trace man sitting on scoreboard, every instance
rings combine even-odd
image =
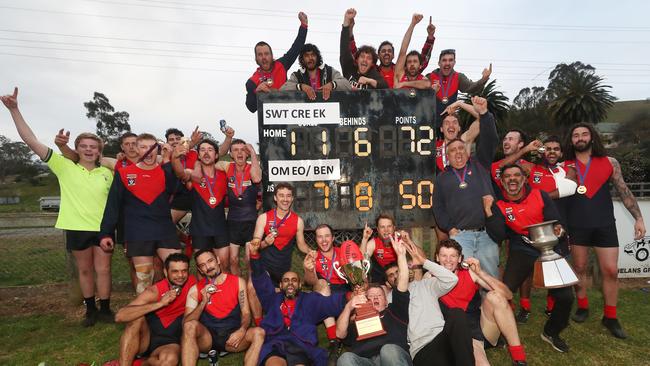
[[[343,75],[349,80],[353,90],[362,89],[385,89],[389,86],[376,68],[378,56],[374,47],[365,45],[359,48],[356,53],[354,59],[349,51],[350,35],[349,28],[356,15],[356,10],[351,8],[346,11],[340,37],[340,62],[342,67]]]
[[[394,85],[395,63],[393,63],[394,55],[394,46],[390,41],[386,40],[381,42],[378,48],[379,64],[377,65],[377,69],[387,82],[389,88],[393,89]],[[436,27],[432,23],[431,16],[430,21],[427,27],[427,37],[421,51],[420,67],[418,71],[420,73],[424,71],[427,67],[429,62],[435,39],[434,35]],[[354,56],[357,52],[356,44],[353,33],[353,29],[355,24],[354,19],[350,23],[349,29],[350,39],[350,53]]]
[[[397,62],[395,66],[394,81],[394,89],[405,88],[428,89],[432,86],[431,81],[422,75],[420,69],[422,56],[419,52],[414,50],[407,53],[408,48],[415,25],[419,23],[423,17],[421,14],[414,14],[410,24],[403,38]]]
[[[247,81],[245,85],[247,92],[245,103],[249,111],[253,113],[257,111],[257,94],[270,92],[274,89],[279,90],[282,85],[286,82],[288,69],[292,66],[298,56],[299,50],[304,44],[307,36],[308,18],[305,13],[301,12],[297,15],[301,23],[298,34],[289,50],[280,58],[276,60],[273,57],[273,53],[269,44],[263,41],[258,42],[254,47],[255,61],[259,67]]]
[[[440,52],[438,65],[440,67],[426,76],[433,82],[438,81],[440,85],[440,89],[436,92],[436,110],[443,110],[451,103],[455,102],[458,96],[458,92],[471,93],[479,93],[483,88],[492,73],[492,64],[483,70],[481,79],[475,82],[471,81],[465,74],[454,71],[456,52],[454,49],[445,49]],[[438,126],[441,122],[439,116],[436,116],[436,125]]]
[[[369,281],[375,283],[384,283],[386,280],[385,270],[387,266],[397,262],[397,256],[394,249],[391,244],[391,240],[395,235],[395,222],[393,217],[387,214],[381,214],[376,218],[377,235],[371,240],[369,240],[374,230],[365,225],[363,236],[360,247],[361,252],[366,256],[371,258],[371,269],[369,275]]]
[[[312,44],[305,44],[300,51],[299,58],[300,69],[292,73],[288,81],[279,89],[283,91],[292,91],[296,90],[304,92],[311,101],[316,100],[316,91],[322,91],[323,100],[328,100],[332,91],[336,90],[343,91],[351,90],[350,83],[339,71],[324,63],[318,47]]]

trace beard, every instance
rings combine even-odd
[[[290,299],[295,299],[298,295],[299,291],[300,290],[296,289],[291,293],[290,293],[285,290],[283,290],[283,291],[285,298]]]
[[[575,151],[580,152],[584,152],[588,150],[592,147],[592,142],[590,139],[590,141],[583,145],[584,144],[580,144],[580,142],[577,144],[573,144]]]

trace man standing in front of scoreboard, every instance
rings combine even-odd
[[[305,13],[301,12],[297,15],[301,23],[298,34],[291,47],[281,58],[274,60],[272,50],[269,44],[263,41],[258,42],[254,47],[255,59],[256,63],[259,67],[247,81],[245,85],[247,92],[245,103],[250,112],[257,112],[257,94],[270,92],[274,89],[279,90],[282,85],[286,82],[288,69],[292,66],[298,56],[300,48],[304,45],[307,36],[308,18]]]
[[[282,91],[303,91],[311,101],[316,100],[316,91],[322,91],[323,100],[327,101],[332,91],[346,91],[351,90],[350,84],[340,72],[332,67],[324,63],[320,51],[317,46],[310,44],[305,44],[300,51],[299,59],[300,69],[292,73],[289,79],[280,89]]]
[[[306,254],[311,250],[304,240],[304,222],[291,208],[294,198],[295,188],[290,184],[285,182],[275,183],[274,194],[275,208],[260,215],[257,219],[253,238],[261,240],[261,261],[268,272],[273,282],[277,286],[282,278],[283,274],[291,269],[291,262],[293,250],[296,245],[302,253]]]
[[[449,166],[440,174],[436,178],[433,209],[436,222],[441,229],[448,232],[450,238],[460,243],[463,248],[463,253],[469,257],[477,258],[489,274],[494,277],[498,276],[497,268],[499,259],[498,245],[490,239],[485,230],[485,216],[476,207],[482,207],[483,197],[494,195],[490,177],[490,168],[498,142],[494,116],[488,111],[486,98],[473,97],[472,101],[475,111],[480,115],[480,134],[481,138],[477,146],[475,155],[470,158],[466,148],[466,143],[460,139],[453,140],[447,144],[447,154],[449,161]]]

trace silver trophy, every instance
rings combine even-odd
[[[570,265],[565,258],[553,251],[553,247],[558,243],[559,239],[555,234],[553,228],[557,220],[552,220],[533,225],[527,226],[528,234],[529,237],[521,236],[525,242],[539,250],[541,253],[534,266],[533,285],[538,288],[556,288],[567,287],[578,283],[578,278]]]

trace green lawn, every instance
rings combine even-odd
[[[119,339],[123,325],[98,325],[90,329],[81,328],[80,323],[83,312],[82,307],[69,305],[65,286],[43,288],[39,287],[26,287],[40,284],[63,283],[68,282],[68,272],[62,234],[54,230],[45,235],[4,236],[0,243],[0,249],[3,254],[0,258],[0,345],[0,365],[36,365],[43,361],[48,365],[76,365],[82,362],[93,363],[98,366],[104,362],[117,357]],[[650,365],[647,355],[647,341],[650,337],[650,294],[647,288],[621,290],[620,297],[619,316],[630,337],[626,340],[616,340],[599,324],[602,311],[602,297],[599,291],[591,290],[589,294],[592,307],[592,316],[585,325],[572,323],[562,335],[571,347],[571,352],[563,355],[555,351],[539,337],[545,318],[541,310],[545,304],[545,292],[536,290],[533,294],[533,312],[528,324],[520,326],[520,334],[528,355],[530,365]],[[123,283],[128,281],[126,262],[120,251],[116,251],[113,260],[114,283]],[[117,285],[112,298],[113,310],[123,306],[133,297],[129,285]],[[501,348],[487,350],[488,357],[493,365],[510,365],[510,360],[506,350]],[[243,361],[242,355],[231,355],[221,359],[220,366],[241,365]],[[300,256],[294,254],[293,267],[299,268],[303,265]],[[326,344],[324,332],[321,325],[320,334],[322,345]],[[19,288],[2,289],[9,286],[24,286]],[[427,242],[424,249],[428,252]]]
[[[520,326],[520,333],[528,355],[530,365],[648,365],[647,340],[650,336],[650,330],[647,325],[650,321],[650,295],[641,289],[621,290],[621,301],[619,315],[630,337],[626,340],[618,340],[609,335],[600,324],[600,309],[601,298],[598,292],[591,290],[590,295],[594,315],[584,324],[573,324],[562,334],[572,349],[568,354],[559,354],[539,338],[545,316],[540,312],[545,300],[543,291],[535,291],[533,298],[533,312],[528,324]],[[0,365],[35,365],[42,361],[49,365],[75,365],[81,362],[100,364],[106,361],[117,357],[119,337],[123,327],[119,325],[98,325],[90,329],[84,329],[79,324],[79,319],[58,314],[19,316],[5,314],[0,317],[0,342],[4,345],[0,350]],[[506,349],[489,349],[487,353],[492,365],[508,365],[510,361]],[[220,366],[239,365],[244,361],[241,355],[231,355],[221,359]],[[324,332],[321,326],[321,341],[325,344]]]

